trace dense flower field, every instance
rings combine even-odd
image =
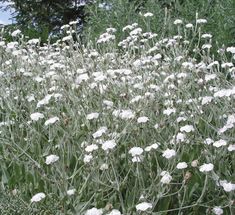
[[[234,153],[235,147],[235,47],[227,47],[217,48],[212,35],[202,31],[208,20],[197,18],[194,23],[186,23],[179,19],[174,22],[178,34],[163,38],[152,32],[145,32],[135,23],[123,27],[123,33],[127,37],[122,41],[115,41],[115,28],[108,28],[97,40],[96,44],[81,45],[73,32],[74,22],[62,27],[67,34],[62,40],[39,47],[39,39],[26,40],[19,30],[12,32],[13,42],[6,42],[1,37],[0,46],[0,158],[1,192],[10,194],[10,199],[17,199],[19,207],[15,209],[7,204],[0,204],[1,214],[72,214],[99,215],[164,214],[233,214],[235,197]],[[216,57],[210,52],[212,48],[218,49]],[[147,12],[144,16],[146,20],[153,15]]]

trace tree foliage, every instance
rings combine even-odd
[[[20,28],[29,35],[32,34],[38,34],[42,37],[46,37],[50,34],[55,35],[57,34],[61,26],[70,22],[71,21],[77,20],[80,24],[84,22],[85,13],[84,12],[84,6],[93,0],[62,0],[64,1],[58,0],[0,0],[0,3],[4,3],[6,9],[10,7],[14,9],[14,13],[13,16]]]

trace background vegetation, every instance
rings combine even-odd
[[[173,20],[179,18],[189,23],[194,21],[197,13],[199,17],[210,20],[205,29],[206,32],[213,34],[214,40],[218,42],[218,46],[226,45],[230,46],[235,44],[235,1],[233,0],[171,0],[111,0],[107,1],[99,0],[95,1],[91,0],[72,0],[62,1],[58,0],[54,1],[48,0],[20,0],[12,0],[13,4],[8,5],[16,10],[14,16],[16,21],[16,25],[8,27],[20,28],[24,34],[30,38],[41,38],[42,42],[46,42],[49,35],[56,37],[60,35],[60,27],[72,21],[77,20],[79,32],[83,37],[84,42],[87,38],[94,41],[106,28],[111,27],[118,28],[117,38],[124,38],[125,36],[122,31],[122,27],[131,23],[138,22],[141,26],[145,26],[143,17],[139,13],[150,12],[154,14],[148,26],[154,32],[169,35],[174,33],[172,26]],[[0,2],[9,2],[9,0],[1,0]]]

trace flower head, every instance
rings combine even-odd
[[[152,17],[153,15],[153,13],[149,12],[146,13],[142,16],[147,17]]]
[[[19,35],[20,33],[21,35],[21,31],[18,29],[14,31],[13,31],[11,35],[11,36],[15,37]]]
[[[222,187],[223,187],[224,191],[229,192],[233,191],[234,189],[235,191],[235,184],[234,184],[230,182],[224,181],[225,182],[221,183]]]
[[[207,23],[207,20],[205,19],[197,19],[196,22],[198,24],[203,24]]]
[[[220,209],[222,208],[217,206],[213,208],[212,211],[215,215],[222,215],[223,213],[223,209]]]
[[[138,123],[146,123],[148,120],[149,122],[149,118],[144,116],[143,117],[139,117],[137,120]]]
[[[97,119],[99,117],[99,113],[94,112],[96,113],[91,113],[86,116],[87,121],[88,120]]]
[[[222,146],[228,145],[226,144],[228,143],[224,140],[220,139],[220,140],[214,142],[213,145],[214,146],[218,148]]]
[[[186,162],[181,162],[177,164],[176,168],[179,169],[184,169],[188,167],[186,166],[188,166]]]
[[[171,182],[172,178],[172,177],[169,172],[165,171],[162,171],[160,175],[162,176],[161,180],[159,181],[164,184],[169,184]]]
[[[182,132],[187,132],[185,133],[193,132],[194,131],[194,127],[191,125],[186,125],[180,128],[181,133]]]
[[[33,196],[30,201],[32,202],[30,203],[34,202],[38,202],[45,198],[47,196],[42,192],[40,193],[38,193]]]
[[[106,215],[121,215],[121,212],[119,210],[114,209],[109,213]]]
[[[139,211],[145,211],[149,209],[152,209],[152,204],[151,203],[143,202],[137,205],[136,206],[136,210]]]
[[[59,156],[51,154],[52,155],[47,156],[46,159],[45,163],[48,165],[49,165],[59,160]]]
[[[103,213],[102,209],[98,209],[94,207],[93,208],[86,211],[85,215],[102,215]]]
[[[183,21],[179,19],[177,19],[174,21],[174,25],[179,25],[183,23]]]
[[[76,190],[77,189],[71,189],[67,191],[67,195],[70,196],[75,194]]]
[[[208,172],[213,170],[214,166],[212,163],[207,163],[209,164],[204,164],[199,167],[199,171],[202,172]]]
[[[102,149],[105,151],[107,151],[113,149],[116,145],[115,140],[107,140],[109,141],[105,141],[102,145]]]
[[[96,144],[93,144],[86,146],[85,151],[89,153],[94,151],[98,149],[98,146]]]
[[[58,121],[59,121],[59,118],[57,117],[54,117],[50,118],[47,120],[46,121],[44,124],[46,126],[52,124],[53,124]]]
[[[134,147],[129,150],[129,154],[133,155],[132,156],[132,157],[139,156],[142,154],[144,150],[140,147]]]
[[[168,149],[164,151],[162,155],[164,157],[168,159],[169,159],[175,156],[176,155],[176,151],[172,149]]]
[[[44,115],[42,113],[36,112],[34,114],[33,112],[30,116],[31,120],[34,121],[38,121],[40,119],[44,118]]]
[[[90,163],[90,162],[93,158],[92,154],[87,154],[89,155],[85,155],[83,161],[85,163]]]

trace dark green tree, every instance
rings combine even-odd
[[[12,8],[15,12],[13,13],[13,17],[20,28],[27,36],[31,37],[40,36],[44,40],[50,35],[57,35],[59,31],[61,26],[75,20],[79,21],[78,25],[79,24],[83,24],[85,15],[84,9],[85,5],[93,0],[35,0],[0,0],[0,3],[5,3],[2,7],[3,11],[5,9]]]

